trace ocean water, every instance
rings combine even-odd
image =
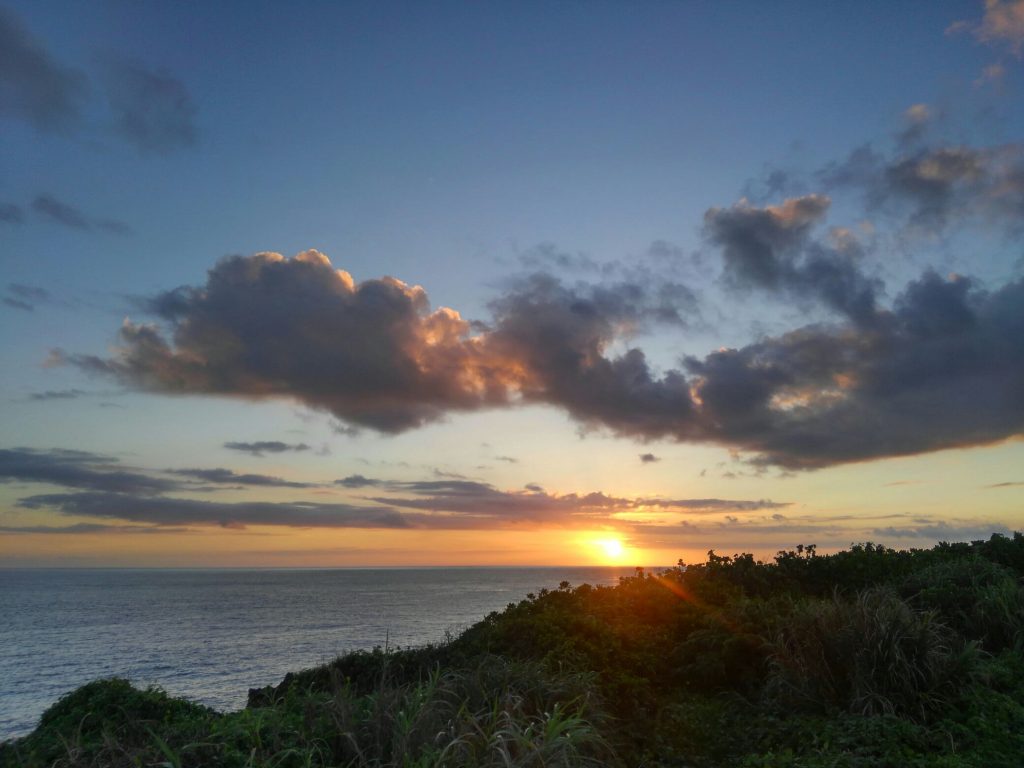
[[[0,570],[0,740],[30,732],[44,710],[65,693],[96,678],[122,676],[141,686],[155,684],[170,692],[226,711],[244,707],[249,688],[279,683],[286,673],[317,665],[348,651],[386,645],[408,647],[437,641],[542,588],[554,588],[564,579],[573,584],[613,584],[631,568],[445,568],[296,570],[96,570],[90,569]]]

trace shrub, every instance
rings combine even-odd
[[[904,581],[901,591],[915,607],[935,610],[943,620],[967,638],[979,640],[985,649],[994,652],[1007,648],[1021,649],[1024,644],[1024,592],[1012,571],[1005,567],[979,557],[971,557],[936,564],[917,572]]]
[[[897,714],[920,719],[944,705],[959,683],[969,682],[973,647],[963,645],[949,628],[937,621],[934,613],[916,611],[888,588],[875,588],[860,593],[853,599],[812,600],[798,606],[773,643],[766,694],[773,703],[784,708],[794,707],[807,711],[838,710],[858,714]]]

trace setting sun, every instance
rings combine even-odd
[[[618,560],[623,556],[625,549],[621,541],[617,539],[603,539],[595,541],[595,544],[602,552],[606,559],[614,561]]]

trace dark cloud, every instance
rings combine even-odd
[[[362,475],[355,474],[335,481],[335,484],[341,485],[348,488],[357,488],[370,487],[379,485],[383,482],[376,479],[368,478]]]
[[[968,541],[982,539],[987,539],[993,534],[1012,535],[1011,531],[1004,525],[996,523],[978,523],[952,524],[945,522],[930,523],[903,527],[893,526],[873,529],[874,535],[885,538],[906,539],[920,539],[932,541]]]
[[[503,455],[499,456],[496,456],[495,459],[496,460],[508,463],[518,463],[518,459],[514,457]]]
[[[279,441],[258,441],[254,442],[227,442],[222,445],[227,449],[248,453],[256,457],[261,457],[267,453],[301,452],[311,450],[310,446],[304,443],[294,444],[290,444]]]
[[[788,507],[790,503],[779,503],[768,500],[684,499],[671,499],[640,497],[630,498],[610,496],[601,492],[560,494],[547,493],[537,484],[527,485],[523,491],[503,491],[486,482],[445,480],[441,481],[371,481],[376,487],[405,496],[371,497],[373,501],[398,507],[440,513],[463,515],[480,519],[489,518],[517,522],[527,521],[571,523],[575,520],[590,521],[617,513],[649,509],[661,512],[684,511],[699,514],[709,514],[727,511],[747,512]]]
[[[529,403],[557,406],[585,425],[642,440],[664,439],[717,443],[753,455],[752,464],[798,469],[996,442],[1024,432],[1024,279],[989,291],[968,278],[927,273],[900,292],[887,310],[870,301],[841,303],[855,322],[808,326],[737,349],[724,348],[702,358],[686,357],[681,368],[656,373],[641,350],[626,343],[661,315],[659,299],[637,285],[569,287],[551,276],[537,275],[512,287],[491,305],[492,322],[474,334],[456,311],[430,311],[424,291],[389,278],[357,284],[314,251],[289,260],[271,253],[219,262],[203,288],[184,288],[156,297],[151,308],[171,327],[170,343],[156,326],[125,323],[119,352],[111,359],[55,353],[55,359],[118,378],[128,386],[156,392],[219,394],[249,398],[288,396],[338,417],[387,432],[407,430],[457,411]],[[730,209],[710,217],[736,276],[768,286],[818,280],[813,261],[779,254],[800,245],[825,204],[819,199],[769,209]],[[835,295],[858,296],[859,276],[846,281],[821,280],[820,295],[828,300],[831,284],[845,286]]]
[[[779,206],[756,207],[744,202],[726,209],[714,207],[705,213],[705,234],[712,243],[721,247],[724,261],[723,279],[733,289],[759,288],[804,301],[810,297],[862,325],[875,319],[877,299],[882,287],[881,281],[864,276],[858,263],[862,251],[853,235],[845,230],[834,230],[833,244],[826,245],[811,238],[811,229],[823,220],[830,204],[830,199],[818,194],[789,199]]]
[[[521,265],[532,270],[580,272],[594,272],[602,270],[602,265],[584,253],[571,253],[561,250],[555,245],[551,243],[542,243],[518,255],[518,259]]]
[[[17,283],[8,283],[7,288],[8,295],[3,298],[3,303],[10,307],[26,311],[33,311],[38,304],[49,300],[50,296],[49,292],[42,288],[35,286]]]
[[[42,401],[65,400],[76,399],[87,394],[85,391],[77,389],[66,389],[64,390],[49,390],[30,394],[29,399],[33,401]]]
[[[990,488],[1018,487],[1024,486],[1024,481],[1007,481],[988,485],[983,487]]]
[[[650,463],[654,463],[660,461],[660,458],[652,453],[645,453],[640,455],[640,461],[645,464]]]
[[[6,203],[0,203],[0,223],[15,224],[21,224],[24,220],[24,216],[21,208],[17,205]]]
[[[316,484],[290,481],[277,477],[259,474],[239,473],[223,468],[200,469],[196,468],[168,470],[171,474],[193,478],[210,483],[252,486],[302,488],[316,487]]]
[[[86,230],[91,229],[92,225],[89,220],[80,210],[49,195],[39,195],[32,202],[32,209],[56,222],[68,227]]]
[[[87,81],[79,71],[58,64],[11,10],[0,8],[0,116],[24,120],[38,130],[46,132],[68,130],[79,121],[81,107],[88,93]]]
[[[899,151],[887,157],[868,146],[855,149],[844,162],[830,164],[819,172],[818,177],[828,189],[854,188],[863,191],[869,210],[894,215],[906,215],[908,226],[929,233],[940,233],[950,225],[968,220],[976,220],[988,225],[997,224],[1018,235],[1024,226],[1024,143],[985,148],[976,148],[962,145],[922,147],[913,151]]]
[[[36,482],[97,491],[138,494],[156,494],[176,489],[180,484],[172,480],[117,468],[116,459],[82,451],[56,450],[42,451],[23,448],[0,449],[0,482]]]
[[[805,190],[803,182],[796,173],[780,168],[766,166],[759,176],[748,180],[743,187],[741,194],[742,198],[754,204],[764,204],[780,198],[803,194]]]
[[[186,88],[180,81],[166,72],[151,70],[140,62],[108,59],[102,62],[102,79],[107,99],[113,114],[115,130],[126,140],[142,150],[164,153],[196,145],[198,133],[195,123],[196,109]]]
[[[43,194],[36,197],[31,204],[33,210],[51,221],[70,228],[86,231],[96,229],[113,234],[124,235],[133,233],[128,225],[118,221],[109,219],[93,219],[74,206],[59,200],[49,194]]]
[[[47,526],[43,525],[29,526],[0,526],[0,532],[12,534],[93,534],[97,533],[108,534],[158,534],[181,533],[189,532],[188,528],[162,526],[152,525],[114,525],[94,523],[80,523],[64,526]]]
[[[328,411],[344,421],[393,433],[438,420],[450,412],[507,403],[511,371],[469,339],[469,324],[451,309],[430,310],[424,290],[388,277],[355,284],[347,273],[334,269],[323,255],[311,250],[289,260],[275,254],[228,258],[215,266],[204,288],[183,288],[154,298],[150,308],[173,328],[173,348],[153,326],[128,324],[122,330],[123,353],[113,361],[78,357],[71,360],[88,369],[113,374],[132,386],[155,391],[235,395],[245,397],[292,396],[312,408]]]
[[[3,302],[9,306],[27,311],[33,311],[38,304],[50,301],[50,295],[48,291],[40,287],[17,283],[8,283],[7,288],[8,296],[3,297]]]
[[[29,312],[34,311],[34,305],[28,302],[9,297],[2,298],[3,304],[11,308]]]
[[[13,295],[23,299],[36,302],[45,300],[49,298],[49,292],[41,287],[17,283],[9,283],[7,287],[8,291]]]
[[[284,502],[227,502],[174,498],[163,494],[169,491],[212,491],[216,485],[305,488],[317,486],[263,475],[244,474],[221,468],[165,470],[182,481],[120,469],[110,458],[81,451],[12,449],[0,451],[0,480],[47,483],[81,491],[37,494],[20,499],[16,506],[28,509],[51,509],[65,514],[162,526],[211,525],[239,528],[254,525],[305,527],[334,527],[446,529],[496,529],[530,522],[570,526],[615,522],[613,514],[627,512],[687,512],[693,514],[750,513],[790,506],[766,500],[622,498],[599,493],[549,494],[533,483],[521,491],[504,491],[486,483],[462,479],[387,481],[354,475],[335,482],[349,489],[370,488],[389,495],[361,500],[373,506],[346,503]],[[9,529],[14,533],[100,532],[108,527],[89,524],[65,529],[28,526]],[[215,486],[199,488],[189,481],[201,481]]]
[[[132,227],[121,221],[110,219],[101,218],[93,220],[93,225],[99,230],[112,234],[124,236],[131,235],[135,233]]]
[[[996,442],[1024,432],[1024,280],[989,293],[966,278],[945,279],[928,272],[897,297],[893,311],[882,314],[876,327],[869,329],[809,327],[738,349],[725,350],[687,363],[711,433],[733,445],[758,454],[757,462],[802,468]]]
[[[630,348],[612,358],[605,355],[613,343],[636,335],[648,323],[662,320],[672,311],[637,285],[568,287],[548,275],[535,275],[491,304],[495,323],[481,345],[518,375],[513,383],[523,401],[560,406],[587,426],[605,426],[618,433],[652,438],[669,433],[668,423],[683,424],[693,415],[693,405],[685,377],[673,370],[658,378],[650,369],[642,349]]]
[[[68,515],[125,520],[154,525],[215,525],[230,528],[242,528],[252,525],[340,528],[408,528],[411,524],[398,512],[390,508],[364,507],[338,503],[289,502],[285,503],[255,502],[231,503],[114,493],[85,492],[64,494],[44,494],[21,499],[17,506],[29,509],[52,509]]]

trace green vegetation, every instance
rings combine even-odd
[[[813,546],[780,553],[771,563],[710,553],[707,562],[623,579],[615,588],[560,585],[490,615],[449,642],[427,648],[354,652],[319,668],[288,675],[279,686],[251,691],[248,708],[225,715],[114,679],[94,682],[69,694],[48,710],[32,735],[0,746],[0,766],[216,766],[416,768],[431,766],[711,766],[819,768],[885,766],[1021,766],[1024,758],[1024,536],[1019,533],[967,544],[941,544],[930,550],[896,551],[867,543],[833,555],[819,555]]]

